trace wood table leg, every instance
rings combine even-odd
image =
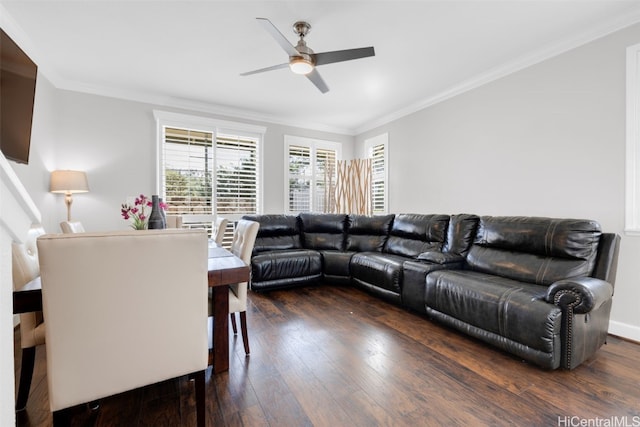
[[[217,373],[229,370],[229,338],[228,327],[229,307],[228,296],[229,290],[228,286],[213,286],[213,313],[214,317],[213,338],[213,372]]]

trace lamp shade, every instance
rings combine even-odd
[[[67,194],[88,192],[89,190],[86,173],[82,171],[68,170],[58,170],[51,172],[50,181],[50,192],[57,193],[63,193]]]

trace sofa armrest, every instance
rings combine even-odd
[[[587,277],[561,280],[550,285],[546,294],[546,301],[554,304],[563,308],[571,307],[574,313],[587,313],[598,308],[604,303],[612,298],[613,292],[613,288],[611,284],[605,281],[599,279]]]
[[[423,261],[427,261],[436,264],[440,264],[442,265],[455,263],[459,263],[463,262],[465,258],[461,255],[452,253],[445,253],[437,251],[428,251],[422,253],[418,255],[417,259]]]

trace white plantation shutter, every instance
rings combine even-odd
[[[285,136],[286,170],[285,184],[287,197],[285,210],[289,213],[294,214],[302,212],[333,212],[335,208],[336,163],[340,156],[340,145],[334,142],[313,140],[301,137]]]
[[[373,147],[371,155],[372,165],[372,210],[374,214],[386,213],[385,193],[386,195],[385,150],[385,144],[380,144]]]
[[[315,185],[315,190],[314,194],[315,202],[314,206],[316,211],[321,212],[334,212],[335,208],[335,194],[336,172],[336,150],[324,149],[320,148],[316,150]]]
[[[372,165],[371,188],[371,196],[372,210],[373,214],[383,214],[388,212],[388,152],[388,134],[384,134],[365,141],[365,148],[367,152],[367,156],[371,159]]]
[[[219,216],[229,220],[223,244],[230,244],[236,223],[244,214],[255,214],[260,212],[260,152],[261,135],[250,132],[232,132],[204,131],[174,126],[160,126],[162,135],[160,146],[159,188],[168,206],[167,215],[207,215],[202,222],[191,222],[185,226],[207,228],[211,236],[214,219]]]
[[[215,211],[217,215],[229,219],[223,245],[231,243],[236,222],[245,214],[255,214],[259,212],[258,208],[259,180],[258,155],[259,139],[255,138],[236,135],[226,135],[218,134],[216,139],[215,162],[216,177],[215,192],[216,196]]]
[[[163,147],[164,164],[161,170],[164,192],[164,200],[168,206],[167,215],[199,214],[213,214],[212,176],[213,154],[213,134],[209,132],[194,131],[185,129],[165,128],[165,135]]]
[[[309,212],[311,209],[311,184],[312,178],[311,155],[311,148],[307,147],[293,145],[289,147],[289,187],[288,197],[289,201],[288,212]]]

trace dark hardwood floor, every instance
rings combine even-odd
[[[620,420],[624,426],[640,425],[640,345],[612,337],[594,358],[572,371],[545,371],[418,315],[406,311],[352,288],[319,286],[261,294],[250,293],[248,320],[251,356],[245,357],[240,335],[232,338],[230,372],[216,375],[207,372],[207,426],[427,426],[450,425],[568,426]],[[72,423],[79,426],[195,426],[195,395],[192,383],[185,377],[103,399],[99,410],[93,411],[83,407],[74,412]],[[26,411],[16,414],[19,426],[48,426],[52,424],[47,397],[45,350],[42,346],[37,351],[34,379]],[[19,374],[19,336],[16,332],[16,382]]]

